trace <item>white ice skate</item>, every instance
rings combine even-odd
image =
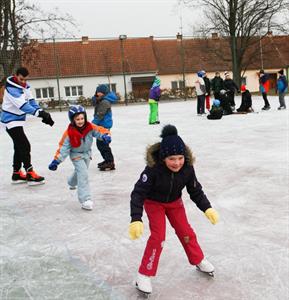
[[[77,188],[77,186],[73,186],[69,185],[69,189],[72,190],[76,190]]]
[[[197,269],[202,272],[207,273],[209,276],[214,277],[214,266],[205,258],[197,265]]]
[[[150,277],[139,273],[138,272],[137,277],[135,284],[137,289],[142,293],[147,296],[151,294],[152,292],[152,288],[151,281]]]
[[[81,208],[87,210],[92,210],[93,208],[93,202],[90,200],[88,200],[86,201],[81,204]]]

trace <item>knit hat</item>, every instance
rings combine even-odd
[[[185,149],[186,149],[185,145],[182,139],[178,134],[177,129],[174,125],[167,125],[163,127],[162,132],[160,136],[162,140],[160,144],[160,159],[164,159],[169,156],[174,155],[185,155],[186,151]]]
[[[282,69],[278,71],[278,74],[283,75],[284,75],[284,70]]]
[[[198,77],[202,78],[204,74],[203,71],[198,71],[197,74]]]
[[[159,87],[161,83],[161,82],[160,78],[156,76],[153,83],[152,88],[157,87]]]
[[[241,91],[244,92],[246,91],[246,85],[242,84],[244,85],[241,85]]]
[[[103,84],[100,84],[96,89],[96,93],[100,92],[101,93],[105,95],[109,93],[109,89],[107,85]]]
[[[259,72],[260,74],[264,74],[265,73],[263,69],[262,68]]]
[[[215,107],[219,107],[220,105],[220,100],[216,99],[213,100],[213,104]]]

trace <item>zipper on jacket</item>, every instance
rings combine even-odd
[[[166,200],[168,200],[165,202],[169,202],[169,198],[171,194],[173,186],[174,177],[174,173],[172,171],[170,181],[170,187],[168,195]]]

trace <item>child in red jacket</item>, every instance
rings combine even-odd
[[[163,128],[161,136],[162,141],[151,146],[147,151],[147,165],[145,169],[141,174],[131,194],[131,222],[129,228],[129,235],[132,240],[139,238],[143,232],[142,216],[144,207],[148,217],[151,234],[148,241],[138,273],[136,281],[136,287],[141,291],[148,294],[152,292],[151,280],[150,278],[156,275],[159,260],[165,239],[166,216],[175,231],[186,253],[190,264],[195,265],[202,271],[213,275],[214,267],[205,257],[197,241],[196,235],[188,222],[183,202],[181,197],[183,188],[186,187],[190,197],[199,209],[203,211],[208,219],[215,225],[218,221],[218,214],[212,207],[196,177],[193,165],[194,159],[190,150],[184,143],[180,136],[178,136],[176,126],[168,125]]]

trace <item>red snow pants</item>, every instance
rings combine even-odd
[[[206,105],[206,109],[209,110],[210,110],[210,95],[206,95],[208,96],[205,96]]]
[[[144,207],[148,217],[151,234],[147,242],[141,264],[139,268],[139,273],[148,276],[155,276],[157,271],[159,260],[165,240],[166,224],[166,216],[174,229],[185,251],[191,265],[197,265],[203,260],[204,256],[202,251],[197,241],[196,236],[187,219],[182,199],[179,199],[170,203],[162,203],[150,200],[145,200]]]

